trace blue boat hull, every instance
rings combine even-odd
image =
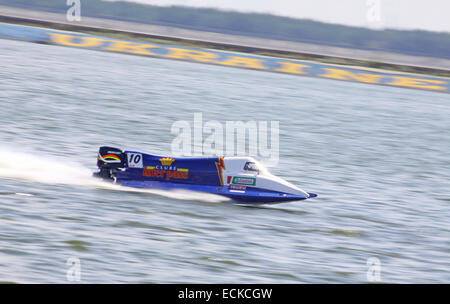
[[[252,158],[248,157],[237,157],[179,158],[165,157],[133,151],[125,151],[112,147],[104,146],[99,148],[97,163],[99,170],[93,175],[106,180],[113,181],[117,184],[127,187],[170,190],[187,190],[223,196],[231,199],[236,202],[248,204],[259,204],[278,203],[303,200],[317,195],[308,193],[285,181],[272,175]]]
[[[184,190],[200,192],[218,195],[226,197],[237,203],[254,204],[262,204],[279,203],[303,200],[308,198],[301,196],[256,188],[248,188],[245,190],[239,190],[231,189],[226,186],[193,185],[161,182],[155,181],[117,180],[116,183],[122,186],[137,188],[150,189],[175,190]],[[309,193],[309,198],[316,197],[317,195],[313,193]]]

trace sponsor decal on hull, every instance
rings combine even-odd
[[[229,189],[236,190],[246,190],[247,187],[242,185],[231,185],[230,184]]]
[[[189,179],[189,170],[184,168],[177,168],[176,166],[172,166],[172,164],[175,160],[172,158],[162,158],[158,160],[160,161],[161,165],[148,166],[143,169],[143,176],[160,178],[165,180],[176,179]]]
[[[250,177],[246,177],[234,176],[232,179],[232,184],[243,185],[249,185],[254,186],[256,183],[256,178]]]
[[[223,181],[222,170],[226,169],[225,168],[225,166],[224,161],[222,157],[219,157],[218,160],[218,162],[215,162],[215,163],[217,169],[219,181],[221,186],[225,185],[224,184]]]
[[[167,180],[167,181],[173,178],[176,179],[188,179],[189,176],[188,171],[184,171],[183,169],[179,169],[175,171],[171,170],[167,170],[149,169],[149,167],[148,167],[143,170],[143,176],[160,178],[163,179]]]

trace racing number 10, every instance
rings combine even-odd
[[[128,159],[128,167],[133,168],[141,168],[143,167],[142,160],[142,154],[138,153],[127,153]]]

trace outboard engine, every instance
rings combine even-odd
[[[97,165],[100,171],[93,174],[96,178],[97,177],[108,180],[114,180],[116,172],[126,167],[125,160],[125,154],[119,149],[112,147],[103,146],[99,148],[98,156]]]

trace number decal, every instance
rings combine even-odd
[[[137,153],[127,153],[128,161],[128,167],[131,168],[143,168],[142,155],[143,154]]]

